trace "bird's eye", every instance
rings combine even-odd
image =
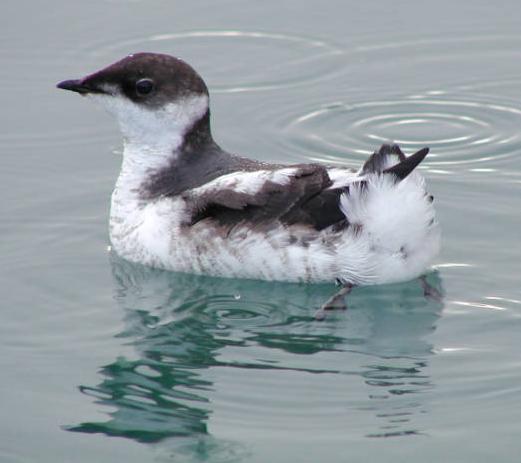
[[[152,80],[147,78],[145,78],[137,81],[135,85],[136,93],[139,96],[145,96],[149,94],[153,91],[154,87],[154,84]]]

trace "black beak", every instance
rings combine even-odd
[[[75,79],[71,80],[66,80],[61,82],[57,84],[57,88],[73,91],[82,94],[88,93],[89,89],[85,86],[82,83],[81,79]]]
[[[87,84],[84,79],[73,79],[71,80],[66,80],[61,82],[57,84],[57,88],[68,90],[79,93],[79,94],[84,95],[90,93],[105,93],[99,89]]]

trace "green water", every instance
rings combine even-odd
[[[521,458],[521,300],[520,283],[521,103],[521,39],[519,2],[340,2],[167,1],[17,2],[6,0],[2,8],[0,147],[2,158],[1,181],[0,356],[0,462],[347,462],[518,462]],[[334,287],[217,279],[169,273],[130,264],[107,251],[107,220],[109,196],[121,162],[121,141],[113,118],[82,99],[54,90],[57,81],[84,75],[137,50],[165,52],[184,58],[200,71],[211,87],[214,135],[224,148],[260,159],[283,162],[319,161],[356,166],[382,142],[399,141],[407,152],[429,145],[432,153],[421,167],[434,197],[443,232],[443,249],[428,280],[445,295],[440,303],[424,298],[419,282],[357,289],[348,298],[349,309],[317,324],[313,311],[334,292]]]

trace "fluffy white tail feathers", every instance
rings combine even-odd
[[[425,158],[428,150],[424,149],[407,158],[397,148],[384,145],[379,152],[372,155],[359,172],[360,181],[351,183],[340,199],[340,206],[347,219],[367,247],[367,253],[378,256],[377,280],[401,281],[417,277],[429,266],[439,251],[440,235],[431,196],[426,193],[424,179],[418,172],[413,172],[414,168]],[[393,165],[388,165],[397,158],[393,155],[398,156],[398,162]]]

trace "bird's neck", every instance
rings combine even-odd
[[[142,191],[144,186],[149,178],[159,171],[171,164],[175,163],[178,156],[178,151],[170,144],[152,146],[141,143],[133,143],[129,140],[125,140],[121,169],[116,183],[115,192],[120,192],[130,199],[138,200],[143,196]]]
[[[188,119],[182,124],[176,121],[159,131],[149,132],[144,131],[126,130],[122,127],[124,135],[124,148],[122,166],[116,185],[116,190],[121,191],[126,197],[137,199],[146,197],[146,187],[150,180],[166,171],[173,172],[178,164],[189,158],[194,158],[207,151],[209,147],[215,145],[211,134],[209,109],[202,114],[194,114],[192,119]]]

